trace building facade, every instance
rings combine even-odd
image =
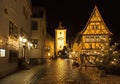
[[[64,46],[66,46],[66,32],[67,30],[63,27],[61,22],[59,22],[59,26],[55,29],[55,51],[57,55],[59,51],[63,50]]]
[[[33,45],[31,49],[32,49],[31,53],[31,57],[30,58],[32,63],[40,63],[41,62],[41,58],[44,58],[45,52],[45,46],[46,32],[46,12],[45,8],[39,7],[33,7],[33,11],[32,22],[32,32],[31,41]]]
[[[110,47],[110,37],[112,34],[107,27],[96,5],[95,8],[93,10],[93,12],[92,12],[90,17],[84,29],[80,32],[79,33],[80,38],[77,40],[79,40],[79,44],[76,46],[78,46],[76,50],[78,50],[79,54],[83,55],[81,56],[86,55],[90,57],[89,60],[91,62],[97,58],[95,57],[99,55],[103,55],[107,53],[108,53],[108,51]]]
[[[46,31],[46,35],[45,46],[45,56],[44,54],[45,58],[50,58],[54,56],[54,38],[47,32]]]
[[[18,68],[18,62],[20,58],[24,59],[28,64],[29,62],[30,50],[30,46],[27,44],[30,44],[30,41],[29,41],[31,34],[31,17],[32,13],[31,10],[32,6],[31,5],[31,1],[27,0],[1,0],[0,7],[0,26],[1,24],[0,30],[1,28],[0,35],[0,68],[1,66],[0,73],[0,77],[4,76],[14,71]]]

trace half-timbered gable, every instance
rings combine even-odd
[[[92,12],[90,17],[84,29],[83,29],[81,33],[82,34],[82,38],[81,45],[82,43],[81,47],[82,51],[81,49],[81,54],[87,54],[91,55],[103,53],[101,52],[104,51],[104,53],[107,53],[109,48],[109,38],[111,34],[112,36],[112,34],[107,27],[103,19],[102,18],[102,17],[96,5],[95,8],[93,10],[93,12]]]

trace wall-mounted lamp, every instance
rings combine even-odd
[[[19,37],[19,41],[22,42],[23,46],[24,46],[27,41],[27,39],[23,37]]]
[[[31,47],[34,45],[30,42],[28,42],[28,46]]]
[[[26,43],[27,41],[28,40],[24,37],[19,37],[20,42]]]
[[[25,43],[27,42],[27,39],[25,38],[23,38],[22,42]]]

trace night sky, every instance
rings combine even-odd
[[[62,21],[62,25],[67,29],[67,36],[76,36],[76,34],[82,30],[85,26],[96,4],[100,13],[105,23],[109,29],[113,34],[113,39],[117,40],[120,39],[120,25],[119,27],[120,21],[120,7],[119,0],[32,0],[32,4],[33,6],[38,5],[36,6],[44,7],[46,8],[47,26],[47,30],[53,37],[55,32],[54,30],[57,26],[58,28],[59,21]]]

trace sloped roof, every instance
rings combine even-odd
[[[87,27],[95,11],[97,11],[105,27],[109,34],[109,35],[113,35],[112,34],[109,30],[104,21],[96,5],[95,6],[91,14],[90,18],[89,18],[87,23],[85,27],[80,33],[81,34],[83,34]]]

